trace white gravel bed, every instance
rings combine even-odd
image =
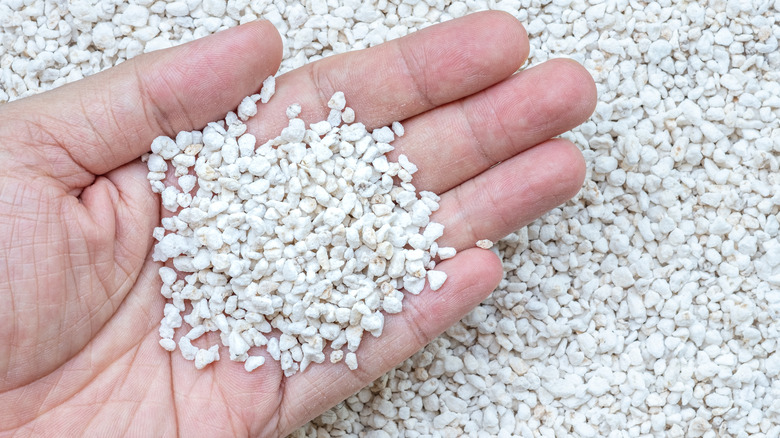
[[[434,23],[483,9],[508,10],[525,24],[531,43],[530,66],[555,57],[571,57],[589,69],[598,86],[599,102],[592,119],[566,136],[582,148],[589,168],[584,187],[574,199],[492,246],[504,260],[504,277],[496,291],[465,318],[403,364],[299,430],[294,436],[435,437],[480,436],[563,436],[776,437],[780,435],[780,355],[776,352],[780,306],[780,175],[778,171],[780,152],[780,0],[674,1],[595,0],[409,1],[306,0],[302,1],[196,0],[164,1],[0,0],[0,103],[34,94],[108,68],[141,53],[174,45],[261,17],[272,21],[286,38],[282,73],[327,55],[375,45]]]

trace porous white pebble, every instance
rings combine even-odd
[[[249,356],[244,363],[244,367],[247,372],[253,371],[265,363],[265,357],[261,356]]]
[[[476,246],[483,249],[489,249],[493,247],[494,243],[490,240],[486,239],[481,239],[483,240],[479,240],[476,242]]]
[[[174,351],[176,347],[176,343],[170,338],[161,338],[159,342],[160,344],[165,350],[170,351]]]
[[[436,253],[439,258],[443,260],[451,258],[455,256],[456,252],[455,248],[449,247],[438,247],[437,251]]]
[[[253,116],[257,113],[257,106],[255,102],[250,96],[246,96],[242,101],[237,109],[237,114],[239,118],[244,121]]]
[[[353,352],[347,352],[344,358],[344,361],[347,366],[350,370],[356,370],[358,367],[357,357],[355,353]]]
[[[432,270],[427,271],[427,278],[430,285],[431,290],[435,291],[441,288],[447,278],[447,274],[442,271]]]
[[[263,81],[261,90],[259,94],[260,100],[263,104],[267,103],[275,93],[275,80],[274,76],[270,76]]]

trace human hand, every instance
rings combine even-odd
[[[199,372],[177,352],[169,353],[159,346],[157,330],[165,300],[160,294],[159,265],[151,260],[152,230],[160,221],[159,199],[151,191],[140,158],[155,136],[200,128],[235,107],[243,97],[257,91],[263,79],[277,71],[282,46],[276,31],[268,22],[255,22],[178,47],[141,56],[117,67],[53,91],[0,106],[0,156],[5,164],[0,171],[0,249],[5,262],[0,272],[0,334],[0,430],[23,435],[285,435],[401,362],[467,313],[493,290],[502,276],[501,263],[492,252],[471,248],[478,239],[498,240],[576,194],[584,177],[584,161],[574,144],[553,137],[585,121],[595,106],[595,85],[585,69],[570,61],[551,61],[513,75],[528,54],[528,41],[520,24],[507,14],[488,11],[438,25],[371,49],[327,58],[277,78],[277,93],[248,124],[259,140],[273,136],[288,123],[283,110],[291,103],[300,102],[306,122],[322,120],[327,114],[326,100],[336,91],[344,91],[349,105],[368,129],[401,120],[407,133],[394,142],[395,154],[404,153],[419,167],[414,186],[441,194],[441,207],[431,219],[447,226],[441,244],[458,248],[459,255],[436,266],[450,276],[440,291],[405,297],[403,312],[387,318],[382,337],[364,339],[358,352],[360,369],[348,372],[345,364],[315,364],[287,379],[273,360],[249,374],[240,363],[222,360]]]

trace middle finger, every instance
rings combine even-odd
[[[414,176],[414,184],[420,190],[428,190],[441,194],[478,175],[491,167],[551,138],[570,130],[587,120],[595,107],[596,89],[590,74],[581,66],[573,61],[559,59],[549,61],[524,71],[480,92],[411,118],[402,123],[407,133],[392,144],[397,148],[389,154],[393,159],[403,152],[420,170]]]

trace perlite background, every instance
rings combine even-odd
[[[589,167],[584,187],[574,199],[498,243],[497,249],[504,262],[504,278],[496,291],[464,319],[403,364],[295,433],[299,436],[671,436],[778,436],[780,432],[780,354],[776,353],[780,307],[780,174],[780,54],[778,50],[780,1],[741,0],[692,2],[607,0],[402,1],[312,0],[301,1],[193,0],[169,2],[60,0],[44,1],[0,0],[0,103],[37,93],[108,68],[141,53],[182,43],[258,17],[272,21],[286,39],[281,73],[327,55],[372,46],[437,22],[487,8],[509,11],[525,24],[531,41],[530,66],[555,57],[570,57],[584,64],[597,82],[600,102],[591,120],[565,136],[581,147]]]

